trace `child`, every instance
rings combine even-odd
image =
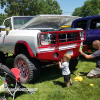
[[[64,54],[63,61],[60,62],[59,60],[59,68],[62,69],[62,74],[64,77],[64,82],[66,83],[66,87],[69,87],[69,83],[68,83],[70,80],[70,85],[73,85],[72,81],[70,77],[69,63],[70,58],[71,60],[71,55],[69,54]]]

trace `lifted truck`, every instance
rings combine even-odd
[[[63,55],[66,53],[70,53],[71,55],[70,68],[75,68],[78,62],[77,58],[80,55],[79,50],[80,45],[84,46],[83,47],[83,51],[85,51],[87,49],[87,45],[83,45],[83,41],[85,41],[86,37],[86,33],[84,30],[75,28],[70,30],[61,30],[58,28],[71,20],[77,19],[76,18],[76,16],[55,15],[54,15],[39,15],[34,17],[32,16],[13,16],[9,18],[5,19],[2,26],[0,26],[1,31],[0,32],[0,63],[4,63],[5,61],[5,54],[3,53],[9,54],[9,53],[14,55],[14,67],[19,69],[20,71],[20,80],[22,83],[26,83],[32,81],[34,81],[39,78],[40,72],[40,64],[43,63],[49,63],[58,62],[60,58],[63,58]]]

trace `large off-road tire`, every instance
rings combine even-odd
[[[5,64],[5,56],[3,52],[0,52],[0,63]]]
[[[6,66],[2,64],[0,64],[0,73],[2,77],[3,74],[1,74],[6,72],[7,74],[8,75],[16,80],[15,76],[11,70]],[[6,75],[4,73],[4,76],[3,77]]]
[[[37,60],[25,55],[26,54],[18,54],[15,58],[14,63],[14,67],[19,69],[20,71],[20,82],[23,83],[28,83],[32,81],[34,81],[39,78],[40,73],[39,62]]]
[[[69,65],[69,69],[71,70],[75,68],[77,66],[78,62],[78,58],[74,59],[71,59]]]

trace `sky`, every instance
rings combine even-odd
[[[88,1],[86,0],[57,0],[58,4],[59,2],[60,8],[61,10],[62,8],[62,14],[65,15],[71,15],[74,11],[75,8],[83,6],[85,1]],[[0,13],[4,13],[4,9],[0,9]]]
[[[60,9],[64,10],[62,11],[63,15],[70,15],[74,12],[75,8],[83,6],[85,1],[88,1],[86,0],[57,0],[58,4],[59,2],[60,8]]]

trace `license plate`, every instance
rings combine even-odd
[[[71,55],[73,55],[73,50],[68,50],[70,51],[67,51],[65,52]]]

